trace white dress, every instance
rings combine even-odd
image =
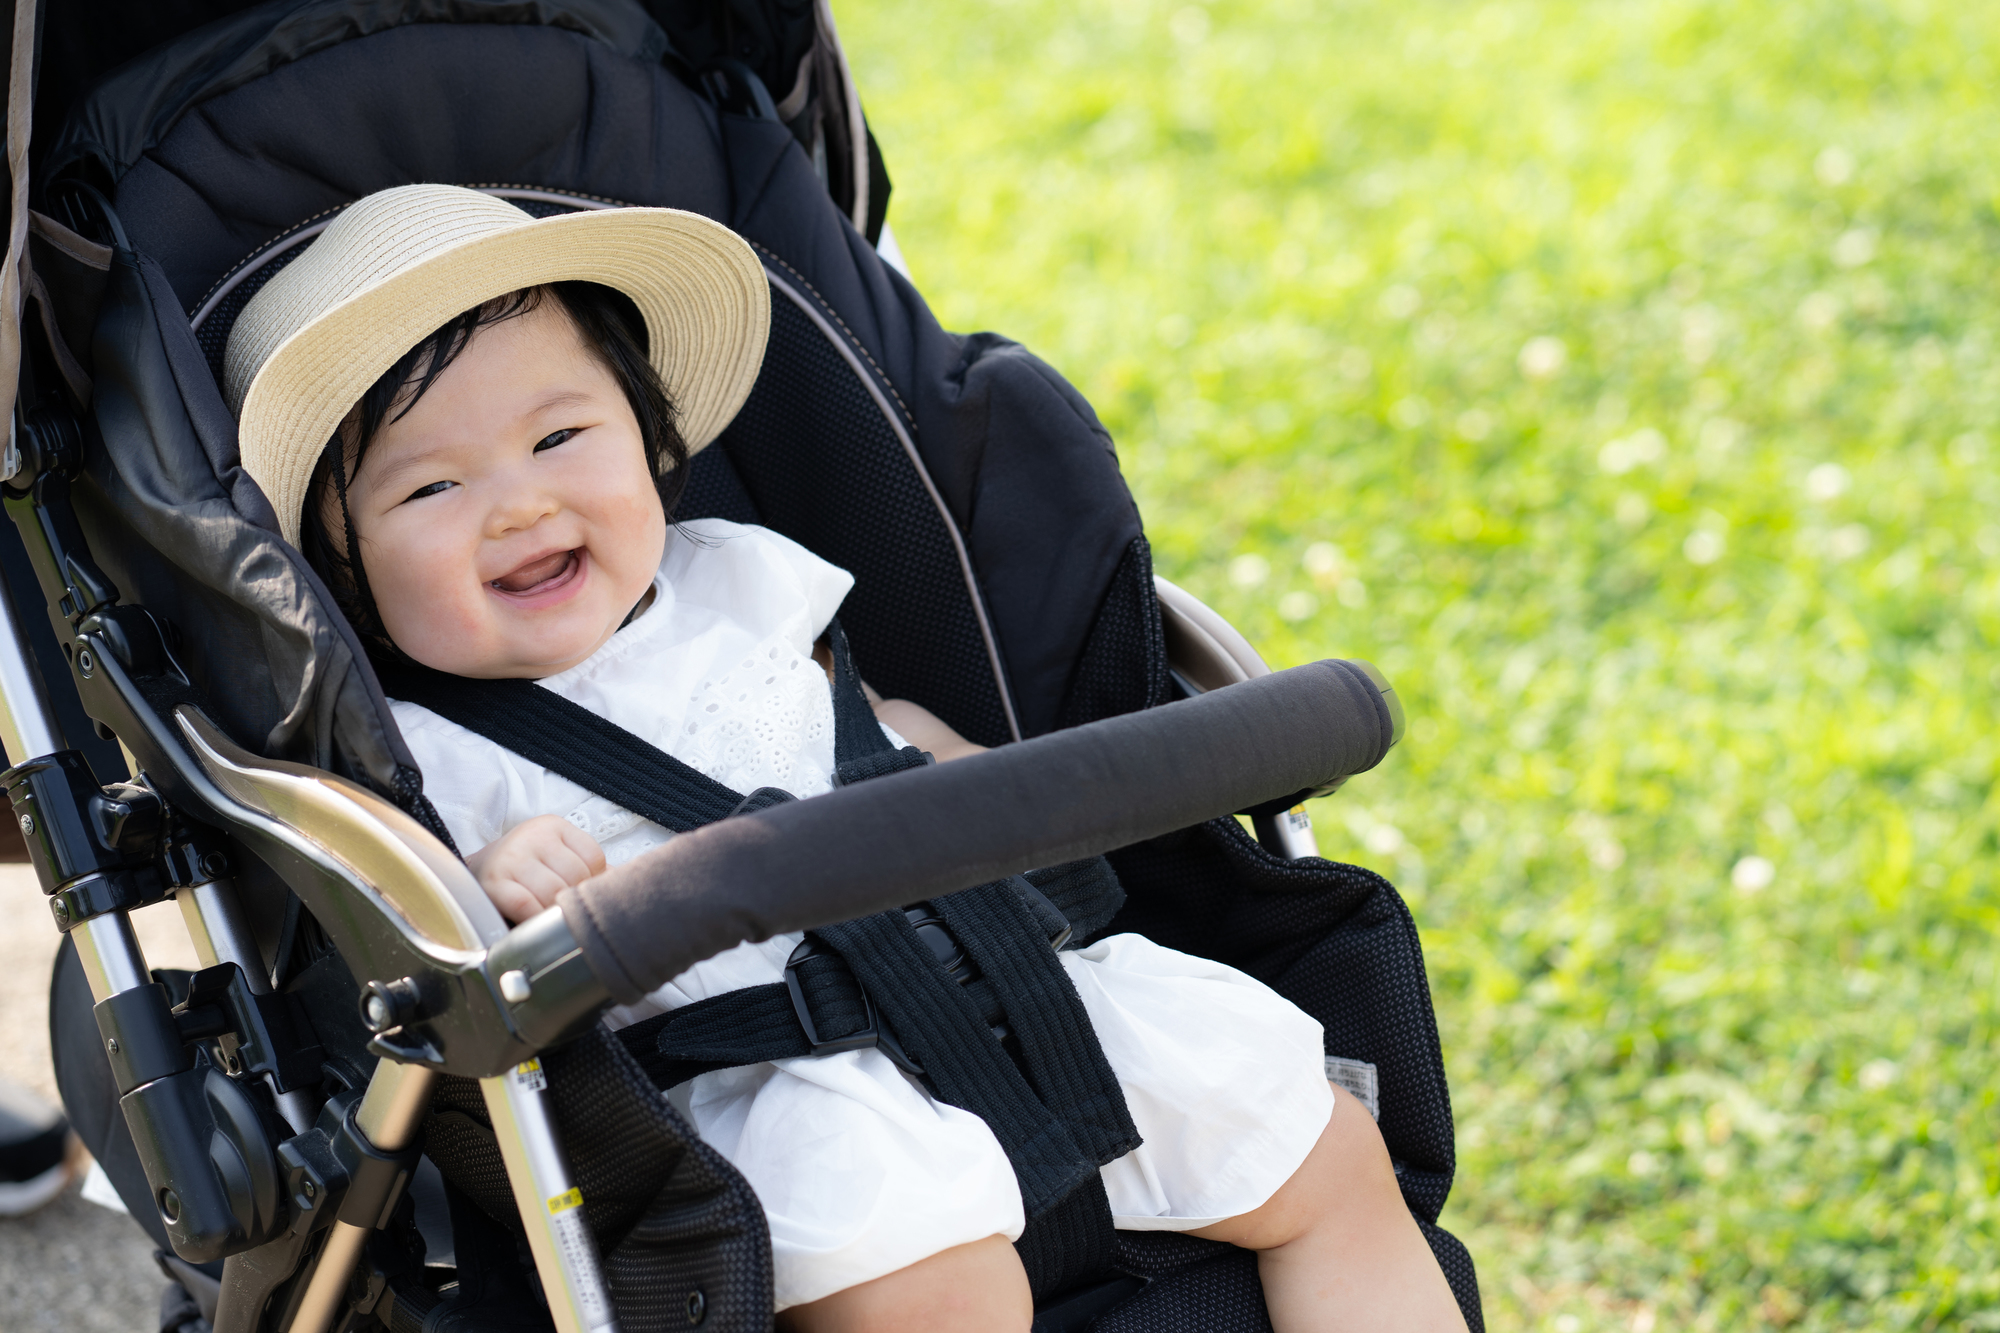
[[[982,1119],[936,1100],[876,1050],[718,1070],[674,1090],[673,1098],[704,1138],[745,1174],[766,1209],[774,1248],[777,1308],[806,1303],[994,1233],[1017,1239],[1024,1226],[1023,1206],[1009,1161]],[[1119,1228],[1187,1230],[1246,1212],[1262,1204],[1301,1165],[1332,1112],[1318,1023],[1243,972],[1123,933],[1062,954],[1145,1143],[1101,1170]],[[671,529],[652,605],[583,664],[541,682],[740,792],[775,785],[804,799],[828,791],[834,761],[831,689],[810,651],[851,586],[853,577],[770,530],[705,519]],[[674,835],[422,707],[394,700],[394,714],[425,775],[425,789],[461,849],[477,850],[528,818],[556,813],[594,836],[615,866]],[[738,946],[692,967],[637,1006],[612,1011],[614,1027],[738,988],[778,981],[799,935]]]

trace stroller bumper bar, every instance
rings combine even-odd
[[[535,1244],[564,1276],[565,1327],[604,1327],[603,1281],[547,1202],[569,1197],[534,1056],[594,1024],[608,1004],[632,1000],[737,942],[858,917],[1046,866],[1092,856],[1224,814],[1284,807],[1379,763],[1401,732],[1399,711],[1371,667],[1342,661],[1316,662],[1166,705],[746,814],[689,833],[562,896],[559,905],[508,931],[464,865],[390,801],[314,768],[256,757],[234,744],[190,701],[186,684],[85,631],[78,640],[98,651],[87,699],[140,760],[146,783],[100,788],[74,751],[44,752],[5,774],[54,906],[66,906],[108,1041],[117,1036],[126,1113],[175,1248],[186,1259],[236,1254],[226,1288],[256,1309],[299,1267],[308,1237],[329,1226],[316,1264],[284,1297],[302,1330],[323,1326],[362,1242],[400,1182],[407,1114],[369,1114],[370,1104],[421,1106],[434,1071],[479,1078],[521,1166],[516,1183]],[[339,1139],[326,1125],[277,1143],[232,1080],[191,1061],[184,1048],[230,1017],[264,1009],[273,980],[201,893],[228,899],[228,859],[210,850],[206,825],[226,827],[286,878],[364,983],[362,1010],[382,1064],[344,1137],[374,1150],[314,1179],[328,1152],[307,1153],[307,1140]],[[168,1013],[165,992],[148,975],[125,913],[173,892],[203,925],[217,978],[236,980],[206,1018]],[[249,1190],[202,1167],[222,1141],[248,1169]],[[8,696],[22,741],[39,721],[33,693]],[[287,1070],[245,1066],[245,1074],[270,1078],[283,1110]],[[233,1049],[247,1057],[268,1044],[243,1031]],[[389,1189],[334,1189],[343,1174]]]
[[[232,788],[238,831],[280,835],[275,823],[313,825],[306,815],[360,817],[389,825],[403,836],[366,878],[381,892],[371,911],[352,901],[307,902],[349,955],[371,970],[364,1007],[379,1055],[474,1078],[496,1077],[588,1026],[611,1002],[631,1002],[695,963],[742,942],[865,915],[1047,865],[1092,856],[1217,816],[1297,799],[1378,763],[1396,737],[1396,720],[1369,668],[1326,660],[1190,699],[755,812],[696,830],[563,895],[560,905],[503,934],[463,866],[418,852],[427,839],[387,803],[324,774],[254,759],[232,747],[192,708],[176,710],[183,735],[209,775]],[[395,887],[410,878],[428,881],[428,895]],[[266,817],[244,821],[242,803]]]
[[[562,895],[558,906],[583,961],[616,1001],[629,1004],[699,961],[741,942],[852,918],[1053,864],[1093,856],[1222,815],[1278,803],[1278,809],[1380,762],[1396,737],[1395,715],[1370,670],[1349,662],[1322,660],[1183,701],[1070,729],[941,765],[918,768],[718,823],[684,835]]]
[[[1324,660],[1191,699],[1030,740],[941,766],[928,766],[740,816],[684,835],[563,895],[558,905],[477,949],[440,947],[396,912],[346,913],[328,929],[363,932],[353,953],[377,962],[363,1005],[378,1054],[470,1077],[496,1077],[588,1026],[612,1002],[630,1003],[700,961],[742,942],[857,917],[1052,864],[1095,855],[1228,813],[1296,800],[1378,763],[1396,738],[1396,719],[1370,667]],[[198,752],[248,776],[243,755],[225,758],[190,709],[180,717]],[[462,884],[456,902],[472,909]]]

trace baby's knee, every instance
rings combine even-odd
[[[1027,1333],[1033,1318],[1032,1294],[1017,1252],[1003,1236],[997,1235],[943,1251],[896,1271],[779,1314],[778,1327],[786,1333],[925,1333],[940,1329],[963,1330],[967,1333]]]
[[[1331,1116],[1303,1163],[1266,1203],[1248,1213],[1192,1233],[1260,1251],[1279,1249],[1331,1225],[1368,1225],[1370,1219],[1396,1220],[1406,1209],[1389,1155],[1375,1122],[1355,1096],[1337,1091]]]
[[[1343,1091],[1336,1093],[1335,1106],[1318,1143],[1301,1170],[1311,1172],[1326,1189],[1377,1200],[1392,1199],[1399,1208],[1403,1206],[1394,1167],[1377,1124],[1358,1098]]]

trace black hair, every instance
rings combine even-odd
[[[647,354],[645,324],[632,300],[614,289],[588,282],[561,282],[507,293],[461,313],[419,342],[378,378],[336,430],[316,466],[303,501],[299,545],[309,564],[331,588],[337,606],[355,627],[372,658],[398,660],[403,656],[388,637],[368,585],[347,500],[348,483],[383,426],[405,417],[481,329],[530,313],[551,300],[570,317],[585,345],[618,382],[636,418],[651,475],[669,522],[686,485],[689,451],[676,426],[676,410]],[[327,520],[329,488],[341,521],[341,532],[330,531]]]

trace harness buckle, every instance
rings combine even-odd
[[[914,1077],[922,1077],[924,1072],[920,1064],[908,1055],[883,1021],[872,998],[858,977],[851,978],[862,1000],[864,1011],[864,1027],[855,1033],[822,1041],[797,970],[806,960],[827,954],[846,966],[834,950],[808,936],[790,955],[782,973],[794,1013],[815,1057],[871,1048],[878,1049],[903,1071]]]

